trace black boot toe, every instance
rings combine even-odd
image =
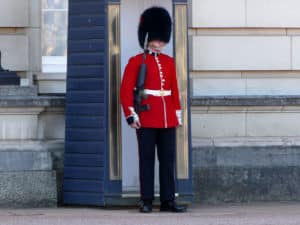
[[[163,202],[160,207],[160,211],[165,212],[174,212],[178,213],[181,212],[185,212],[187,211],[187,207],[184,205],[179,205],[173,201],[169,201],[171,202]]]
[[[140,212],[145,213],[151,213],[152,211],[152,203],[146,203],[144,201],[140,207]]]

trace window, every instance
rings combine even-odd
[[[42,0],[42,73],[66,73],[67,63],[67,38],[68,16],[68,0]]]

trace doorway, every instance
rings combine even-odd
[[[131,57],[143,52],[138,43],[137,29],[140,15],[147,8],[154,6],[160,6],[166,8],[172,17],[172,1],[168,0],[121,0],[120,18],[121,48],[121,74],[123,74],[124,69],[130,57]],[[122,149],[122,188],[123,194],[138,194],[139,192],[138,156],[137,143],[135,131],[128,126],[123,114],[121,113],[122,121],[121,119]],[[164,49],[164,53],[173,56],[173,40],[171,39],[169,44]],[[155,192],[158,193],[159,182],[158,181],[158,162],[156,158],[155,183]]]

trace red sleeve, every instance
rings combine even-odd
[[[128,63],[125,68],[121,84],[120,91],[120,98],[123,110],[124,113],[126,118],[130,116],[131,114],[131,110],[130,112],[129,107],[133,107],[134,103],[133,92],[136,82],[137,75],[138,73],[139,65],[134,57],[133,57],[129,59]]]
[[[172,59],[171,66],[172,67],[171,71],[172,75],[171,73],[172,79],[171,90],[172,94],[173,102],[175,110],[180,110],[181,108],[179,95],[177,79],[176,72],[176,68],[175,64],[174,59]]]

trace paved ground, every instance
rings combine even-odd
[[[138,213],[136,209],[131,208],[115,209],[88,208],[84,207],[79,208],[75,207],[67,207],[52,209],[4,209],[0,210],[0,225],[300,225],[300,202],[296,203],[287,202],[289,203],[251,203],[251,204],[211,206],[194,205],[190,207],[187,213],[180,214],[168,213],[161,213],[156,209],[152,214],[144,214]]]

